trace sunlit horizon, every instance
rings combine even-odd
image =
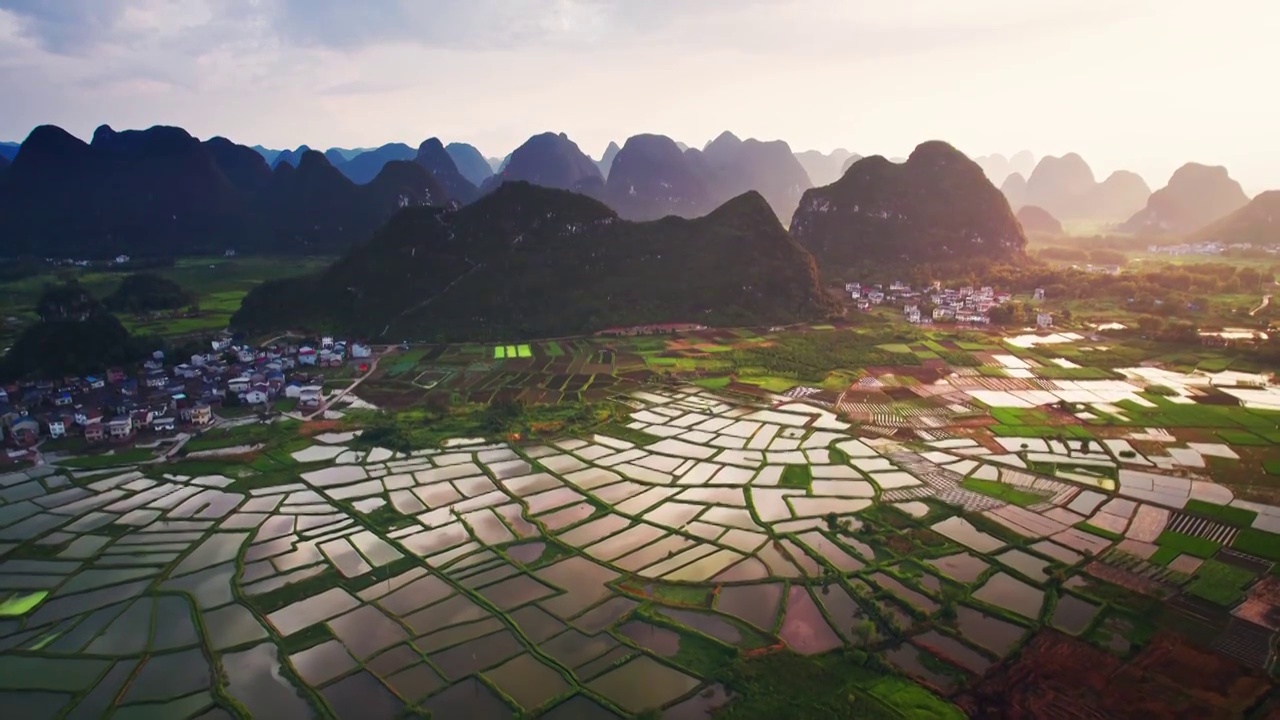
[[[564,132],[592,157],[638,133],[660,133],[697,148],[727,129],[742,137],[786,140],[794,151],[846,149],[864,155],[906,156],[920,142],[940,138],[972,157],[1029,150],[1037,157],[1077,152],[1100,180],[1119,168],[1135,171],[1157,189],[1186,161],[1225,166],[1251,195],[1280,186],[1280,145],[1273,140],[1280,110],[1255,79],[1260,68],[1275,67],[1279,52],[1268,34],[1280,9],[1255,0],[1229,0],[1211,6],[1185,0],[1026,4],[1007,0],[979,0],[959,6],[935,0],[889,5],[865,2],[834,3],[815,0],[634,4],[604,0],[445,1],[426,4],[387,0],[358,6],[332,0],[243,2],[112,0],[47,3],[0,0],[0,93],[12,100],[0,120],[0,140],[21,141],[36,124],[56,124],[86,140],[100,123],[119,129],[177,124],[201,138],[222,135],[242,144],[281,148],[375,147],[392,141],[415,145],[430,137],[473,144],[487,156],[501,157],[538,132]]]

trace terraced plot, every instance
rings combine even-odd
[[[1123,519],[1134,543],[1161,532],[1178,506],[1127,495],[1128,475],[1115,496],[1003,464],[958,438],[934,440],[930,450],[882,437],[855,437],[849,424],[826,408],[787,397],[753,404],[693,387],[636,391],[628,428],[659,439],[643,446],[602,433],[519,447],[470,438],[411,453],[353,448],[354,434],[321,437],[319,444],[293,451],[297,480],[241,491],[230,481],[124,469],[70,474],[45,466],[0,478],[0,691],[26,690],[30,717],[148,713],[174,718],[201,717],[230,697],[256,717],[395,717],[407,707],[451,717],[621,717],[719,696],[709,676],[747,654],[782,653],[816,656],[846,645],[877,647],[902,671],[938,689],[957,689],[1009,652],[1040,619],[1050,571],[1102,555],[1118,542],[1079,530],[1075,523],[1105,515]],[[988,482],[1033,488],[1044,502],[1018,508],[981,495],[983,515],[959,515],[974,502],[958,480],[981,471]],[[1087,607],[1060,601],[1051,622],[1076,633],[1092,622]],[[788,467],[806,467],[811,481],[797,488],[782,482]],[[885,649],[877,638],[909,634],[912,641]],[[927,617],[936,629],[912,635],[916,622]],[[1146,474],[1140,482],[1173,487]]]

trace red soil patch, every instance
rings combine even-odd
[[[1266,677],[1214,652],[1196,647],[1173,635],[1158,635],[1133,660],[1126,663],[1107,652],[1056,631],[1044,630],[1031,640],[1015,660],[989,673],[980,683],[957,697],[955,702],[973,718],[1036,720],[1043,718],[1165,718],[1193,720],[1242,716],[1271,690]]]

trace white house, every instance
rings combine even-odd
[[[61,417],[50,417],[48,421],[48,433],[51,438],[60,438],[66,436],[66,421]]]
[[[251,405],[260,405],[268,402],[269,397],[266,391],[259,389],[255,389],[244,393],[241,397],[244,403]]]
[[[251,383],[250,378],[243,376],[228,380],[227,386],[228,390],[237,394],[245,392],[249,390]]]
[[[372,348],[368,345],[356,342],[350,346],[350,356],[355,359],[369,358],[372,357]]]
[[[313,366],[317,364],[318,354],[314,348],[307,346],[303,346],[298,352],[297,360],[299,365],[306,365]]]
[[[121,254],[114,259],[114,263],[118,265],[125,264],[129,263],[131,259],[129,255]]]
[[[950,320],[955,318],[956,312],[954,308],[948,307],[937,307],[933,309],[932,316],[933,320],[937,321],[942,320]]]
[[[1043,328],[1053,327],[1053,317],[1051,313],[1037,313],[1037,326]]]
[[[1041,301],[1045,299],[1045,290],[1042,288],[1036,288],[1033,293],[1033,300],[1037,301]]]

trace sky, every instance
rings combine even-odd
[[[793,150],[847,148],[861,154],[905,155],[923,140],[944,139],[971,156],[1031,150],[1037,157],[1078,151],[1101,178],[1115,169],[1133,169],[1159,188],[1184,161],[1226,166],[1249,194],[1280,187],[1280,104],[1271,86],[1280,60],[1280,2],[1266,0],[504,0],[0,0],[0,140],[21,140],[37,124],[56,124],[85,139],[103,122],[119,129],[178,124],[199,137],[224,136],[242,144],[272,147],[367,147],[395,141],[416,145],[428,137],[473,143],[486,155],[503,156],[535,132],[564,132],[592,157],[632,134],[652,131],[698,147],[727,128],[741,137],[788,140]]]

